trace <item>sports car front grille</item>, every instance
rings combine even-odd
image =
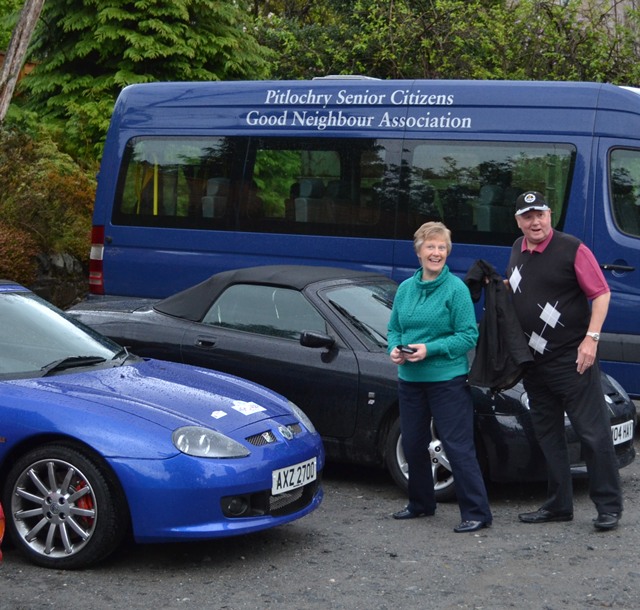
[[[277,441],[275,434],[269,430],[256,434],[246,438],[249,443],[255,446],[264,446],[273,443]],[[297,436],[302,432],[302,428],[300,424],[296,423],[294,424],[290,424],[286,426],[293,436]]]
[[[271,431],[267,431],[262,433],[250,436],[246,440],[251,444],[255,446],[264,446],[276,442],[276,437]]]
[[[302,509],[310,504],[319,488],[321,480],[320,474],[318,479],[304,486],[282,494],[274,495],[268,490],[261,492],[239,496],[230,496],[222,498],[221,504],[224,515],[229,518],[243,518],[269,515],[274,517],[287,515]]]

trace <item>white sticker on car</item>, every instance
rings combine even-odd
[[[251,415],[266,410],[265,408],[253,402],[249,402],[241,401],[234,400],[232,408],[237,411],[245,415]]]

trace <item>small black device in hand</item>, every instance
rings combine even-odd
[[[410,354],[414,354],[417,350],[417,349],[402,345],[397,345],[397,349],[403,353]]]

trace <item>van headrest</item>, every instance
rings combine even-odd
[[[300,181],[300,197],[307,198],[321,198],[323,194],[324,190],[324,185],[322,180],[318,178],[308,178]]]
[[[227,196],[229,192],[229,179],[224,177],[218,177],[207,180],[207,195]]]
[[[347,182],[340,180],[333,180],[328,183],[326,190],[327,197],[335,199],[349,199],[349,186]]]
[[[479,203],[482,205],[500,205],[503,200],[504,190],[502,186],[496,185],[485,185],[481,187],[479,195]]]

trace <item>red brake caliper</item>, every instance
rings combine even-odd
[[[91,510],[95,507],[91,496],[92,495],[88,494],[78,499],[76,505],[80,508],[86,510]],[[81,517],[81,520],[88,526],[92,524],[93,518],[91,517]],[[86,481],[82,481],[76,488],[76,491],[87,487]]]

